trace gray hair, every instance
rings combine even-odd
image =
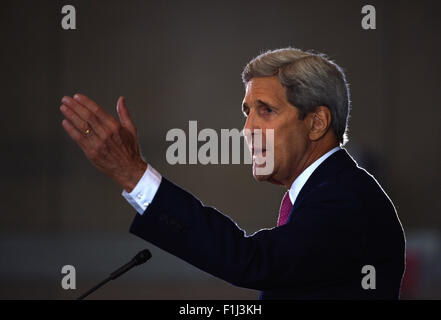
[[[281,49],[268,51],[258,56],[249,62],[244,69],[242,75],[242,79],[245,85],[254,77],[261,77],[278,75],[281,84],[286,88],[287,100],[294,106],[298,108],[300,119],[304,119],[305,116],[319,106],[325,106],[329,108],[331,112],[331,126],[335,133],[339,142],[343,145],[348,141],[347,136],[347,130],[350,108],[350,98],[349,87],[344,72],[337,64],[330,60],[323,54],[319,53],[307,52],[298,49],[290,48]]]

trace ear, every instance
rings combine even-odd
[[[311,141],[316,141],[323,137],[326,133],[331,125],[332,116],[330,109],[325,106],[319,106],[307,116],[309,117],[308,121],[310,129],[309,132],[309,137]]]

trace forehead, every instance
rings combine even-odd
[[[269,77],[259,77],[253,78],[247,83],[245,95],[244,102],[251,103],[256,100],[263,99],[261,98],[269,99],[276,102],[286,102],[286,95],[285,88],[281,84],[279,78],[276,76],[271,76]]]

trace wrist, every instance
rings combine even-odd
[[[140,161],[140,163],[132,170],[130,172],[124,179],[119,182],[119,183],[126,192],[130,193],[136,186],[144,174],[147,169],[148,165],[145,161]]]

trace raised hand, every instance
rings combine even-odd
[[[123,187],[128,193],[133,189],[147,168],[147,163],[142,159],[139,148],[136,128],[130,116],[123,97],[119,98],[117,104],[117,110],[120,122],[108,113],[92,100],[84,95],[80,94],[75,94],[73,98],[68,96],[63,97],[60,109],[65,118],[62,122],[62,126],[72,139],[77,143],[91,163],[104,173],[110,177]]]

